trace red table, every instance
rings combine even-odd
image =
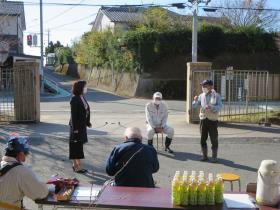
[[[107,186],[101,193],[97,200],[90,202],[90,197],[88,200],[81,202],[76,201],[73,199],[67,202],[59,202],[55,201],[52,195],[47,198],[43,200],[38,200],[35,202],[39,205],[39,209],[43,209],[43,205],[47,205],[62,206],[86,208],[92,207],[97,208],[106,208],[117,209],[115,208],[124,209],[162,209],[166,210],[170,209],[179,209],[202,210],[227,210],[226,204],[221,205],[209,206],[189,206],[185,207],[177,206],[173,206],[171,202],[171,193],[170,189],[164,188],[149,188],[129,187],[125,187]],[[280,209],[280,206],[274,208],[270,207],[259,206],[258,210],[275,210]]]

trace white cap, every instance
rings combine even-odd
[[[162,94],[159,92],[155,92],[153,95],[154,100],[156,98],[161,98],[162,100]]]

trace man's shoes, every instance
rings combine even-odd
[[[217,149],[213,149],[212,152],[212,157],[211,162],[213,163],[217,163],[218,161],[217,154],[218,156],[217,152],[218,154],[218,150]]]
[[[81,169],[77,171],[74,172],[82,174],[89,172],[85,169]]]
[[[168,147],[166,147],[165,150],[166,151],[169,153],[173,153],[175,152]]]
[[[203,156],[200,160],[200,161],[205,162],[209,160],[207,156]]]
[[[217,157],[213,157],[213,159],[212,157],[210,161],[213,163],[218,163],[218,158]]]

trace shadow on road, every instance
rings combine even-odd
[[[175,152],[172,154],[170,154],[162,152],[158,152],[158,154],[163,156],[177,160],[184,161],[192,160],[193,161],[198,161],[200,162],[201,155],[195,154],[196,153],[179,152]],[[249,171],[253,172],[257,172],[258,170],[259,169],[248,166],[239,164],[227,159],[219,158],[219,162],[214,164],[220,164],[233,168]]]
[[[254,127],[254,125],[238,124],[232,124],[223,123],[219,124],[219,127],[230,128],[244,130],[256,131],[263,132],[273,133],[280,134],[280,127],[263,127],[255,125]]]

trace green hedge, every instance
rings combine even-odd
[[[133,30],[122,33],[102,32],[91,32],[82,38],[80,42],[76,44],[74,49],[76,56],[76,61],[79,63],[91,64],[100,67],[107,67],[114,63],[116,70],[128,70],[126,71],[136,70],[139,72],[149,72],[155,63],[174,55],[182,54],[186,55],[191,53],[192,44],[191,46],[192,33],[189,28],[182,28],[164,31],[156,31],[151,29]],[[238,28],[230,31],[218,25],[203,25],[199,27],[198,36],[198,53],[209,58],[213,58],[225,52],[242,53],[271,52],[279,53],[274,39],[276,34],[266,32],[260,29],[254,27]]]
[[[71,48],[67,47],[58,47],[56,48],[55,49],[55,63],[56,67],[58,65],[69,64],[73,64],[75,63],[74,58],[72,54],[73,54]]]

